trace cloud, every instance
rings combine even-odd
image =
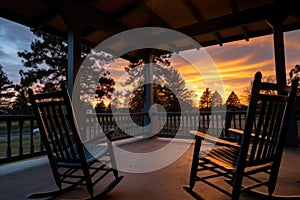
[[[32,41],[35,37],[30,30],[30,28],[16,23],[2,18],[0,18],[0,23],[1,29],[0,34],[0,38],[5,38],[5,42],[13,45],[14,46],[20,48],[18,49],[23,49],[24,45],[28,48],[28,41]]]
[[[272,35],[264,36],[263,37],[253,38],[248,42],[244,41],[238,41],[224,44],[224,46],[213,46],[204,48],[215,63],[222,77],[227,97],[232,90],[239,96],[243,96],[245,93],[245,88],[250,86],[250,83],[254,75],[257,71],[261,71],[265,77],[266,76],[275,75],[275,65],[273,41]],[[300,38],[299,36],[300,30],[296,31],[285,33],[285,45],[286,67],[288,71],[297,64],[300,64],[299,58],[300,56]],[[183,66],[181,72],[182,73],[187,75],[189,81],[200,94],[204,87],[201,81],[201,76],[199,79],[199,74],[191,72],[187,66]],[[198,76],[197,78],[192,77],[194,76]]]
[[[203,48],[215,64],[223,80],[226,91],[227,97],[233,89],[239,96],[243,94],[244,89],[249,86],[252,79],[256,71],[261,70],[264,76],[275,75],[274,53],[273,44],[273,35],[269,35],[255,38],[252,38],[247,42],[243,40],[229,43],[226,43],[221,47],[217,45]],[[17,51],[22,51],[26,49],[30,49],[30,44],[35,38],[29,28],[4,19],[0,18],[0,62],[4,67],[6,72],[10,78],[17,82],[19,81],[18,71],[23,67],[20,59],[17,55]],[[180,59],[180,55],[178,58],[172,61],[172,65],[178,69],[184,79],[199,94],[203,92],[206,86],[200,73],[184,59]],[[286,64],[287,71],[288,71],[297,64],[300,64],[300,30],[284,33]],[[108,70],[112,71],[112,77],[119,81],[122,74],[125,74],[124,66],[128,65],[128,61],[118,59],[108,67]],[[209,71],[209,66],[206,66],[204,61],[200,64],[205,67],[200,70]]]
[[[293,31],[285,33],[284,35],[285,41],[284,39],[285,48],[291,50],[298,50],[298,51],[300,50],[300,46],[299,39],[300,35],[299,30],[297,31]]]
[[[29,28],[13,22],[2,18],[0,18],[0,42],[1,40],[0,47],[0,64],[2,64],[7,75],[9,79],[18,84],[20,78],[18,72],[22,68],[24,68],[22,64],[21,59],[17,54],[17,52],[31,49],[30,48],[30,44],[36,37],[32,33]]]

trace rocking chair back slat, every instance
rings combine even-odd
[[[48,94],[46,102],[44,98],[42,102],[38,102],[36,105],[39,109],[39,113],[40,113],[44,128],[43,128],[46,132],[45,136],[47,136],[51,149],[55,155],[55,159],[60,161],[67,160],[79,160],[78,153],[78,147],[77,149],[78,141],[76,142],[74,137],[74,132],[78,131],[72,127],[71,124],[74,123],[73,119],[69,117],[70,115],[67,110],[65,103],[61,100],[57,100],[57,95],[55,95],[52,101]],[[42,96],[40,95],[39,99],[42,99]],[[54,92],[50,94],[55,94]]]
[[[80,134],[69,94],[65,85],[61,85],[60,90],[35,95],[31,89],[28,90],[30,100],[40,131],[41,136],[44,144],[55,181],[59,189],[54,192],[38,193],[30,195],[29,198],[42,198],[51,196],[55,196],[74,188],[79,185],[87,186],[87,189],[91,197],[93,197],[93,186],[101,180],[112,171],[115,178],[98,196],[100,196],[108,192],[119,183],[119,182],[123,177],[118,176],[114,154],[111,143],[103,144],[95,143],[99,138],[91,141],[94,143],[84,143],[81,139]],[[113,129],[104,133],[102,137],[109,136],[113,133]],[[64,188],[62,183],[69,185]],[[104,139],[102,142],[108,141]],[[97,173],[99,176],[96,178]],[[103,161],[105,157],[105,162]]]
[[[293,80],[292,86],[282,86],[275,83],[270,83],[262,82],[262,73],[256,72],[252,87],[250,100],[247,112],[245,124],[243,130],[229,129],[240,136],[240,140],[236,143],[232,144],[198,131],[191,131],[196,137],[192,162],[189,187],[184,187],[188,192],[195,196],[193,189],[197,181],[201,181],[229,195],[227,191],[207,179],[221,177],[229,178],[232,180],[226,180],[232,187],[231,198],[235,200],[239,198],[241,191],[248,191],[263,186],[268,186],[268,193],[266,196],[270,197],[273,193],[275,189],[277,179],[284,146],[291,115],[295,100],[298,83],[298,79]],[[205,139],[217,143],[219,146],[212,149],[209,152],[205,151],[201,154],[201,141]],[[202,171],[209,171],[212,175],[201,176],[197,174]],[[259,179],[260,173],[264,178],[266,174],[269,178]],[[248,178],[248,182],[243,180]]]
[[[274,97],[270,95],[261,95],[260,94],[258,104],[260,100],[263,103],[258,105],[259,109],[258,114],[258,119],[253,123],[257,122],[256,126],[256,130],[254,130],[254,136],[251,142],[250,153],[249,152],[248,162],[252,165],[256,163],[261,164],[270,162],[275,154],[275,145],[279,135],[279,130],[282,120],[281,116],[284,114],[284,105],[286,104],[287,98],[279,96]]]

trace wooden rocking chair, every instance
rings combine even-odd
[[[197,199],[203,199],[198,192],[194,191],[194,186],[197,181],[201,181],[231,197],[234,200],[239,199],[240,193],[244,191],[248,191],[271,199],[284,198],[287,196],[272,195],[275,189],[279,169],[282,156],[290,118],[297,90],[298,80],[294,80],[291,87],[268,83],[261,82],[262,76],[260,72],[256,72],[254,80],[251,95],[245,123],[244,130],[228,129],[241,137],[240,142],[236,143],[219,139],[198,131],[190,131],[190,133],[195,135],[195,143],[192,163],[190,175],[189,186],[184,186],[184,189]],[[223,188],[228,188],[209,180],[218,177],[222,177],[233,189],[229,191]],[[202,140],[215,143],[217,145],[209,151],[205,152],[205,149],[200,151]],[[263,186],[268,186],[268,194],[253,189],[257,188]],[[201,177],[200,173],[205,171],[209,174]],[[266,178],[261,181],[262,174],[265,174]]]
[[[30,194],[27,198],[34,198],[55,197],[72,190],[76,187],[80,185],[86,186],[91,199],[92,198],[98,198],[104,195],[114,188],[120,181],[123,177],[118,175],[114,154],[110,140],[110,136],[115,130],[110,130],[104,133],[101,137],[91,138],[83,143],[79,134],[76,120],[74,114],[69,94],[66,87],[62,85],[60,90],[35,95],[31,89],[28,90],[30,102],[38,125],[43,143],[45,147],[51,168],[58,190],[54,191]],[[113,176],[107,178],[110,183],[98,194],[94,196],[94,185],[111,173]],[[98,142],[96,141],[102,141],[102,145]]]

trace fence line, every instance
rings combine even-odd
[[[228,137],[227,128],[231,127],[239,129],[243,128],[246,112],[243,111],[223,112],[200,112],[200,117],[198,112],[184,113],[168,112],[167,114],[157,113],[152,113],[152,117],[157,117],[159,123],[154,126],[162,127],[161,128],[157,135],[163,137],[189,137],[189,130],[193,129],[205,132],[209,131],[210,134],[215,134],[222,137]],[[0,116],[0,148],[1,152],[0,159],[0,164],[37,156],[45,154],[45,151],[42,144],[40,136],[38,134],[34,134],[34,129],[37,128],[34,116],[17,115],[19,116]],[[143,135],[150,131],[144,129],[145,123],[144,125],[145,118],[149,117],[147,113],[133,113],[129,114],[121,113],[99,113],[95,114],[86,114],[86,125],[82,125],[81,129],[86,135],[82,135],[83,139],[91,137],[98,134],[102,131],[114,128],[116,133],[112,136],[112,140],[116,140],[139,135]]]
[[[36,127],[35,120],[34,116],[30,115],[12,115],[10,116],[0,116],[0,150],[1,148],[0,155],[0,164],[29,158],[39,156],[45,154],[45,150],[44,149],[40,138],[38,135],[34,135],[34,128]]]

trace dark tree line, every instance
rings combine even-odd
[[[18,52],[18,56],[22,58],[22,62],[25,68],[19,71],[20,79],[20,84],[14,85],[8,78],[6,74],[3,70],[3,66],[0,63],[0,95],[1,101],[0,112],[8,111],[13,114],[31,114],[31,109],[27,105],[26,89],[33,86],[38,93],[55,89],[58,85],[66,81],[67,61],[68,56],[67,51],[68,46],[66,40],[62,38],[43,32],[35,31],[34,34],[38,37],[31,44],[31,51],[26,51]],[[124,91],[115,91],[115,83],[109,72],[101,66],[113,61],[112,57],[101,53],[101,60],[105,63],[100,63],[99,70],[95,71],[91,70],[90,73],[98,73],[98,80],[93,82],[88,82],[88,86],[81,88],[83,94],[82,101],[90,95],[96,98],[98,103],[95,108],[99,112],[110,112],[110,107],[120,104],[120,98],[124,98],[128,101],[129,109],[133,111],[142,111],[145,104],[145,86],[144,81],[145,59],[141,58],[125,67],[129,77],[125,84],[134,86],[141,85],[131,93]],[[154,77],[153,92],[154,102],[162,105],[168,111],[180,111],[180,105],[185,107],[185,109],[192,109],[194,93],[192,90],[187,89],[185,81],[181,77],[179,73],[175,68],[171,67],[169,59],[171,54],[161,56],[156,54],[153,61]],[[240,100],[236,94],[232,92],[224,104],[220,94],[216,91],[212,93],[208,88],[203,93],[199,101],[199,109],[204,110],[208,110],[226,105],[229,108],[234,109],[240,106]],[[89,47],[82,46],[81,52],[81,58],[91,57],[90,62],[93,62],[94,58]],[[296,65],[289,73],[288,84],[294,78],[299,76],[300,72],[300,65]],[[96,86],[96,92],[90,93],[90,88]],[[88,80],[89,74],[83,74],[85,80]],[[249,89],[246,93],[245,98],[250,96]],[[274,78],[270,78],[270,80],[265,80],[272,82]],[[111,102],[108,106],[105,101]],[[114,98],[111,96],[114,92]]]
[[[22,58],[22,62],[25,68],[19,71],[20,79],[20,83],[14,88],[17,94],[15,98],[16,100],[11,107],[16,114],[31,114],[31,110],[28,106],[26,92],[28,87],[34,87],[36,92],[42,92],[54,90],[60,84],[66,82],[67,62],[68,55],[67,53],[68,45],[65,39],[43,32],[35,31],[34,34],[38,37],[31,44],[31,50],[27,51],[18,52],[18,56]],[[169,55],[166,56],[156,56],[154,61],[155,75],[154,80],[156,84],[154,86],[154,101],[163,105],[168,110],[177,111],[179,108],[179,104],[192,108],[192,98],[193,92],[187,89],[184,81],[180,76],[179,72],[170,66]],[[93,54],[88,47],[82,46],[81,53],[82,60],[86,59],[82,67],[99,65],[99,62],[95,62],[99,55],[104,63],[100,63],[100,66],[95,66],[101,70],[96,71],[90,70],[86,70],[87,73],[81,74],[86,83],[81,89],[81,97],[83,102],[88,102],[88,98],[92,95],[96,98],[98,103],[94,108],[99,112],[109,112],[111,104],[107,105],[104,101],[117,102],[112,98],[112,94],[115,90],[115,82],[110,76],[110,72],[101,67],[113,61],[112,57],[104,54]],[[138,89],[131,94],[116,92],[117,95],[122,95],[129,100],[130,110],[139,111],[145,104],[143,87]],[[137,70],[133,70],[144,64],[144,60],[140,58],[138,62],[131,62],[130,65],[125,67],[125,71],[129,73],[129,78],[125,83],[134,85],[142,81],[139,75],[144,72]],[[91,74],[98,74],[97,82],[88,78]],[[96,93],[90,94],[91,89],[96,87]],[[141,105],[134,105],[136,101]],[[7,100],[11,99],[6,94]],[[160,76],[160,74],[165,74],[165,76]],[[5,92],[1,92],[2,97]],[[4,101],[0,101],[2,106]],[[88,108],[92,105],[86,105]],[[0,91],[4,91],[3,87]],[[176,95],[172,94],[173,91]]]
[[[31,114],[31,110],[28,106],[26,92],[29,87],[34,87],[35,92],[42,92],[54,90],[59,85],[66,82],[67,63],[68,55],[67,51],[68,47],[66,40],[60,37],[40,31],[35,31],[33,32],[38,38],[31,42],[31,50],[29,51],[25,50],[21,52],[18,52],[18,56],[22,58],[22,62],[25,68],[19,71],[20,79],[20,84],[15,86],[16,99],[12,106],[11,104],[13,114]],[[95,84],[98,90],[93,94],[99,101],[100,105],[102,103],[104,96],[109,96],[114,86],[113,80],[111,79],[107,70],[103,69],[99,72],[99,78]],[[82,45],[81,52],[82,61],[89,53],[91,49]],[[110,57],[106,58],[104,54],[103,60],[108,62],[113,59]],[[86,77],[82,79],[89,79]]]
[[[157,55],[154,57],[153,70],[153,103],[156,103],[162,105],[166,111],[177,112],[183,110],[191,110],[193,106],[193,97],[195,96],[194,92],[186,87],[186,83],[178,71],[173,67],[169,66],[170,64],[169,59],[168,61],[169,56],[163,57]],[[134,91],[127,94],[127,99],[130,111],[138,112],[142,111],[145,105],[146,99],[145,91],[146,93],[145,74],[145,68],[150,66],[145,65],[145,60],[141,60],[137,63],[132,63],[124,69],[129,73],[129,77],[126,81],[125,85],[129,85],[138,86]]]
[[[230,95],[228,97],[225,103],[226,104],[223,104],[223,100],[221,96],[218,91],[216,91],[213,93],[212,94],[208,87],[206,89],[201,96],[199,102],[199,109],[203,111],[209,111],[213,108],[220,108],[224,106],[231,110],[239,109],[241,105],[240,101],[237,95],[236,95],[233,90]]]
[[[12,106],[12,102],[11,101],[15,94],[14,90],[15,86],[13,85],[12,81],[9,80],[6,73],[3,71],[3,67],[0,63],[0,97],[1,101],[0,110],[0,114],[6,114]]]

